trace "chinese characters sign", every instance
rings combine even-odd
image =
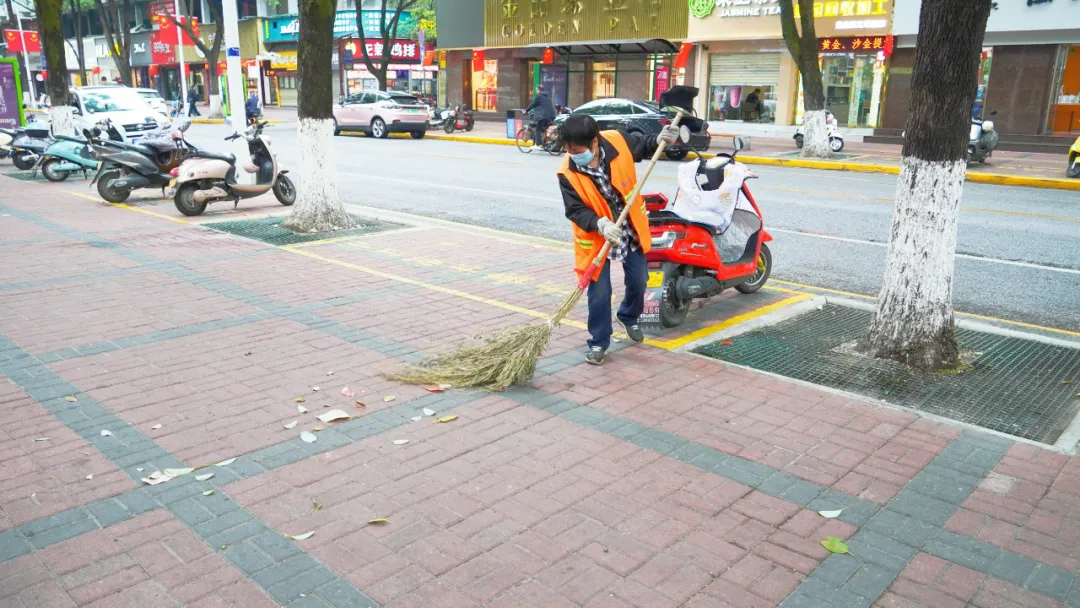
[[[891,56],[893,49],[894,37],[890,36],[847,37],[843,38],[832,37],[819,39],[819,53],[872,52],[882,51],[885,56]]]
[[[688,38],[704,40],[753,40],[782,38],[779,0],[687,0],[692,17],[688,24]],[[816,32],[820,37],[889,34],[893,13],[894,0],[814,0],[810,5],[812,9]],[[798,20],[800,4],[797,0],[792,4]]]
[[[814,1],[813,6],[813,13],[815,18],[874,17],[887,17],[889,13],[889,0],[828,0],[826,1]],[[798,3],[794,3],[794,9],[797,19],[800,13]]]
[[[485,46],[522,46],[540,43],[561,43],[584,41],[661,38],[671,40],[685,39],[689,12],[687,0],[485,0],[484,23]]]
[[[281,42],[298,40],[299,30],[299,18],[294,15],[289,15],[264,19],[262,25],[262,37],[265,42]],[[335,38],[358,36],[355,10],[345,10],[336,12],[333,34]],[[379,23],[382,10],[364,10],[361,16],[365,36],[372,37],[381,37],[382,32]],[[410,28],[415,21],[410,12],[403,10],[398,22],[398,31],[403,34]],[[386,23],[390,24],[394,15],[394,10],[387,10],[386,15]]]
[[[19,97],[18,79],[16,75],[16,59],[5,59],[0,61],[0,127],[11,129],[21,126],[21,101]]]
[[[364,45],[368,58],[374,61],[384,58],[388,53],[393,63],[406,64],[420,64],[424,57],[424,48],[420,46],[418,42],[409,40],[397,40],[385,46],[381,40],[366,40]],[[350,40],[341,42],[341,47],[343,55],[351,54],[356,64],[363,65],[363,54],[360,49],[360,40]]]

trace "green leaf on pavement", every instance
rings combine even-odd
[[[849,548],[843,541],[838,538],[830,536],[819,542],[823,547],[831,553],[842,554],[850,554]]]

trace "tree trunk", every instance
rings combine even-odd
[[[62,10],[62,0],[36,0],[36,11],[42,49],[48,66],[46,85],[46,91],[50,98],[50,112],[51,128],[54,135],[74,135],[75,131],[69,97],[68,75],[61,18]]]
[[[813,17],[813,8],[814,0],[798,0],[799,21],[797,26],[793,0],[779,0],[783,35],[790,54],[800,71],[804,93],[803,144],[800,156],[812,158],[828,158],[832,157],[825,119],[825,107],[823,81],[818,54],[818,44]]]
[[[956,366],[959,360],[953,325],[952,291],[958,212],[965,174],[971,109],[975,97],[981,48],[992,0],[924,0],[921,11],[905,141],[884,275],[874,319],[859,346],[871,356],[896,360],[918,369],[939,370]]]
[[[300,0],[298,55],[298,107],[299,181],[296,200],[291,215],[281,226],[302,233],[324,232],[350,228],[355,224],[346,212],[336,184],[336,166],[332,103],[332,72],[325,67],[330,65],[334,43],[333,32],[336,4],[333,0]]]
[[[117,0],[106,0],[108,4],[103,4],[103,0],[94,0],[104,34],[106,43],[109,47],[111,56],[124,84],[128,86],[133,86],[132,70],[130,64],[130,29],[129,25],[133,17],[133,12],[131,0],[120,0],[121,4],[117,5]]]

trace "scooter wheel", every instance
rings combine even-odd
[[[177,189],[174,198],[174,204],[179,211],[186,216],[197,216],[203,213],[208,203],[205,201],[200,203],[194,199],[194,193],[201,188],[196,184],[189,183],[183,185]]]
[[[772,266],[771,253],[767,245],[762,242],[757,262],[757,270],[753,276],[746,282],[736,286],[735,289],[744,294],[750,294],[759,290],[766,282],[770,276]]]
[[[294,204],[296,197],[296,191],[295,187],[287,175],[282,174],[278,176],[273,188],[273,192],[279,203],[285,206],[290,206]]]
[[[685,319],[690,309],[690,302],[680,299],[676,290],[676,286],[680,273],[673,271],[667,275],[664,282],[660,307],[660,319],[663,327],[671,328],[679,326]]]
[[[474,123],[474,119],[468,119],[466,123],[465,130],[468,131],[472,131],[474,127],[475,121]]]
[[[32,169],[35,163],[35,161],[30,158],[26,152],[16,152],[12,157],[12,161],[15,167],[24,171]]]
[[[1075,178],[1080,177],[1080,163],[1074,160],[1069,166],[1066,171],[1066,176],[1070,178]]]
[[[446,134],[451,134],[454,132],[455,128],[454,119],[447,119],[444,123],[443,127]]]
[[[67,179],[70,173],[65,171],[57,171],[56,167],[61,161],[54,158],[50,158],[41,165],[41,172],[46,179],[51,182],[61,182]]]
[[[829,147],[830,145],[830,150],[834,153],[838,153],[842,151],[844,147],[844,140],[839,138],[830,138]]]
[[[800,149],[803,148],[804,144],[804,136],[802,135],[795,135],[794,138],[796,146]]]
[[[97,184],[97,190],[99,195],[108,202],[113,203],[122,203],[127,200],[131,193],[131,189],[115,189],[108,187],[111,182],[122,177],[122,172],[118,169],[111,169],[100,174]]]

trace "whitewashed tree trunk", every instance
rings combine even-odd
[[[807,158],[831,158],[832,154],[829,144],[829,138],[826,123],[826,110],[814,110],[804,112],[803,125],[804,142],[801,151],[801,156]]]
[[[345,210],[336,185],[336,163],[332,119],[300,118],[298,128],[299,172],[296,201],[289,218],[282,226],[291,230],[302,233],[325,232],[350,228],[355,224]]]
[[[64,135],[71,136],[76,134],[74,124],[72,107],[68,105],[54,105],[50,107],[49,113],[51,126],[53,135]]]
[[[220,94],[212,94],[210,97],[208,118],[222,118],[223,115],[222,110],[222,99]]]
[[[959,207],[966,171],[965,161],[927,161],[911,157],[902,158],[883,282],[874,319],[862,343],[863,349],[872,356],[897,360],[917,369],[938,369],[943,362],[956,362],[958,354],[954,334],[952,288]]]

